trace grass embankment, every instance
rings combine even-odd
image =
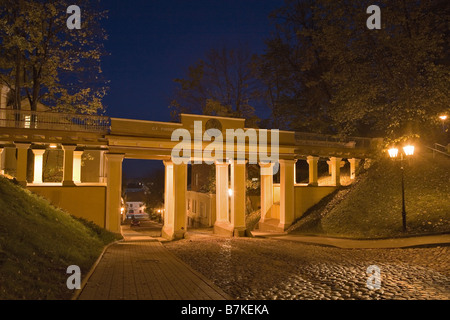
[[[347,187],[343,187],[313,208],[290,229],[295,233],[303,233],[355,238],[379,238],[403,236],[402,227],[401,177],[400,162],[395,163],[388,159],[383,159],[375,162],[367,171],[362,174],[354,185]],[[433,159],[431,155],[418,152],[411,161],[404,161],[405,166],[405,197],[408,235],[420,235],[450,232],[450,160],[440,156]]]
[[[74,217],[63,211],[54,207],[46,200],[1,177],[0,178],[0,299],[69,299],[74,292],[66,287],[67,278],[71,275],[66,274],[67,267],[71,265],[78,265],[81,269],[82,277],[86,275],[106,244],[116,240],[118,236],[94,225],[94,224]]]

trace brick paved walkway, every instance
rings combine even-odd
[[[128,229],[123,230],[125,240],[112,245],[107,249],[78,298],[80,300],[220,300],[229,299],[230,297],[171,253],[158,241],[150,237],[145,237]]]

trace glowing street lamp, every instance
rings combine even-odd
[[[406,145],[408,146],[404,146],[403,149],[406,156],[412,156],[414,152],[414,146],[410,145]]]
[[[400,153],[401,157],[400,161],[401,165],[401,176],[402,198],[402,219],[403,231],[406,232],[406,215],[405,202],[404,181],[404,174],[403,157],[403,153]],[[403,147],[403,151],[406,157],[411,156],[414,154],[414,149],[415,149],[413,145],[407,145]],[[394,159],[397,158],[399,150],[396,148],[392,148],[388,150],[388,151],[390,158]]]
[[[448,118],[447,115],[440,115],[439,118],[440,118],[442,122],[442,126],[444,133],[445,131],[445,122],[447,119]]]
[[[398,149],[396,148],[392,148],[388,150],[389,156],[392,158],[396,158],[398,154]]]

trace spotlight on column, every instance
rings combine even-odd
[[[230,198],[233,194],[233,191],[230,187],[228,190],[228,194]]]

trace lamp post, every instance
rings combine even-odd
[[[403,232],[407,232],[406,223],[406,213],[405,202],[404,181],[404,173],[403,158],[403,154],[401,151],[400,153],[401,175],[402,200],[402,220]],[[412,156],[414,153],[414,146],[410,145],[408,145],[403,147],[403,151],[405,155],[406,156]],[[392,148],[388,150],[389,156],[393,159],[397,158],[399,151],[397,148]]]
[[[445,122],[447,118],[447,115],[440,115],[439,118],[441,119],[442,123],[442,128],[445,133]]]

